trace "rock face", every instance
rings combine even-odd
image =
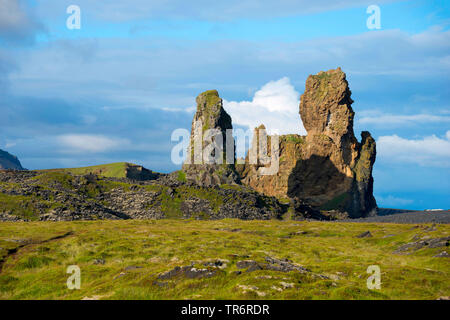
[[[241,177],[242,183],[258,191],[268,195],[284,198],[288,197],[289,181],[289,177],[298,160],[301,156],[302,151],[301,147],[305,142],[305,137],[295,134],[285,135],[279,137],[279,150],[280,154],[279,161],[279,168],[277,173],[272,175],[261,175],[257,173],[260,168],[270,166],[260,162],[258,158],[258,164],[249,164],[249,154],[253,152],[258,155],[260,149],[258,137],[263,137],[266,127],[262,125],[254,129],[252,145],[246,157],[244,166],[236,166]],[[267,135],[267,154],[271,156],[271,137]]]
[[[149,180],[153,180],[159,178],[159,174],[143,167],[143,166],[127,163],[126,166],[126,178],[134,180],[143,180],[141,181]]]
[[[5,169],[20,170],[24,170],[24,168],[22,167],[20,162],[16,156],[12,155],[6,151],[0,150],[0,169]]]
[[[247,160],[245,165],[239,168],[243,183],[255,189],[268,195],[301,199],[313,207],[322,210],[336,210],[347,213],[350,217],[358,217],[376,214],[376,202],[373,196],[373,183],[372,170],[376,155],[376,148],[375,141],[368,132],[362,132],[362,140],[360,144],[353,133],[353,123],[354,113],[351,106],[353,102],[345,73],[338,69],[311,75],[307,79],[304,93],[301,97],[300,110],[300,115],[307,133],[306,137],[295,135],[287,135],[279,137],[280,165],[278,173],[272,176],[259,176],[256,171],[259,165],[249,164]]]
[[[201,93],[196,99],[197,105],[197,110],[194,116],[192,123],[190,142],[188,149],[188,157],[183,165],[182,169],[186,176],[186,180],[190,181],[202,186],[213,186],[221,184],[231,184],[239,182],[239,178],[234,167],[235,158],[234,143],[231,132],[232,128],[232,122],[231,118],[223,108],[222,100],[216,90],[212,90]],[[214,143],[219,146],[221,145],[221,152],[217,149],[212,147]],[[230,134],[227,138],[227,129]]]

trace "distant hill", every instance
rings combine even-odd
[[[113,178],[127,178],[137,180],[149,180],[157,178],[159,174],[143,167],[139,165],[134,164],[125,162],[118,162],[120,163],[115,163],[92,166],[86,167],[58,169],[38,170],[44,172],[59,172],[70,173],[76,175],[95,174],[102,177]]]
[[[20,170],[24,170],[18,158],[15,156],[5,151],[1,150],[0,151],[0,169],[7,169]]]

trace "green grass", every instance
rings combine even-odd
[[[55,169],[43,170],[39,170],[42,172],[55,172],[70,173],[74,175],[83,175],[91,173],[96,174],[100,176],[112,178],[126,178],[127,168],[130,163],[122,162],[118,162],[120,163],[115,163],[100,165],[86,167],[76,168]]]
[[[249,221],[231,220],[201,221],[193,220],[151,220],[55,222],[0,223],[0,259],[3,263],[0,273],[0,299],[81,299],[85,297],[95,297],[101,299],[432,299],[450,295],[450,266],[448,258],[432,258],[446,248],[425,248],[408,255],[397,255],[392,252],[401,245],[411,241],[415,235],[422,237],[440,237],[450,235],[449,225],[437,225],[437,230],[428,232],[422,227],[394,224],[275,221]],[[292,272],[287,273],[263,270],[236,275],[236,261],[250,259],[263,262],[266,256],[289,259],[310,269],[315,273],[327,275],[331,279],[320,279],[311,275]],[[193,264],[198,267],[203,267],[201,261],[218,258],[229,260],[225,269],[219,271],[216,276],[206,279],[187,279],[183,277],[167,281],[167,287],[156,286],[157,275],[178,266]],[[69,290],[66,286],[67,277],[66,270],[69,265],[78,265],[81,270],[81,290]],[[369,275],[365,272],[369,265],[379,265],[381,269],[381,290],[369,290],[365,284]],[[356,235],[368,230],[373,234],[373,238],[356,238]],[[292,283],[294,287],[278,291],[281,282]],[[258,287],[256,291],[244,292],[240,285]],[[103,259],[105,264],[95,264],[95,259]],[[53,237],[64,234],[68,235],[57,240]],[[133,269],[127,268],[131,266],[141,267]]]
[[[185,172],[184,172],[182,170],[178,171],[178,173],[177,180],[181,182],[186,182],[186,176]]]

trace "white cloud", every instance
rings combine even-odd
[[[17,41],[28,40],[36,33],[43,30],[42,25],[39,23],[31,16],[29,8],[27,8],[24,0],[0,0],[0,39],[3,38],[7,40]]]
[[[101,135],[77,134],[69,134],[65,135],[58,136],[59,143],[65,148],[64,152],[69,153],[81,153],[79,152],[96,153],[103,152],[121,148],[129,144],[129,141],[125,139],[112,138]]]
[[[359,124],[365,124],[388,125],[406,125],[416,123],[450,123],[450,116],[436,115],[425,114],[405,115],[383,114],[377,114],[379,115],[368,116],[364,116],[358,120]]]
[[[224,107],[233,119],[233,124],[244,126],[252,129],[263,123],[268,131],[281,134],[294,133],[305,135],[306,133],[300,118],[299,111],[299,94],[291,84],[289,78],[285,77],[275,81],[270,81],[254,94],[252,101],[242,101],[240,102],[224,100]]]
[[[402,138],[396,135],[388,136],[381,136],[377,141],[377,148],[379,157],[381,161],[407,163],[415,163],[422,166],[441,167],[450,167],[450,131],[446,131],[445,138],[440,138],[434,135],[415,140]]]
[[[15,0],[0,0],[0,28],[20,28],[27,22],[27,18],[26,14],[23,9],[20,5],[19,1]]]

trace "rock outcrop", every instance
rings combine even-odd
[[[239,168],[243,183],[265,194],[280,197],[296,198],[306,202],[314,208],[326,211],[335,210],[346,213],[351,217],[358,217],[376,214],[376,202],[373,196],[373,183],[372,170],[376,155],[376,148],[375,141],[368,132],[362,132],[362,139],[360,144],[353,133],[353,124],[354,112],[351,106],[353,102],[344,71],[338,69],[311,75],[307,79],[304,93],[301,97],[300,110],[300,115],[308,136],[289,135],[279,136],[279,170],[276,175],[268,176],[262,176],[256,172],[260,164],[250,164],[247,156],[245,165]]]
[[[0,150],[0,170],[3,169],[20,170],[24,170],[20,162],[16,156],[12,155],[6,151]]]
[[[223,184],[231,184],[239,182],[239,178],[235,170],[234,164],[235,160],[234,141],[232,135],[232,121],[228,113],[224,110],[222,100],[216,90],[211,90],[202,93],[196,98],[197,106],[197,110],[194,116],[192,123],[190,142],[187,153],[188,157],[183,165],[182,169],[186,176],[186,180],[202,186],[213,186]],[[221,148],[214,148],[215,145]]]
[[[250,164],[249,156],[252,152],[256,155],[260,154],[260,148],[259,137],[267,136],[267,152],[263,152],[269,157],[271,154],[271,137],[265,133],[265,125],[261,125],[253,130],[253,141],[249,151],[245,159],[245,165],[236,167],[240,175],[242,183],[254,189],[267,195],[275,196],[281,198],[288,198],[289,177],[298,160],[301,156],[302,150],[302,146],[305,142],[305,137],[295,134],[285,135],[279,137],[279,152],[280,152],[278,173],[269,175],[262,175],[257,172],[261,167],[267,167],[271,164],[264,164],[258,159],[256,164]]]
[[[235,218],[247,220],[260,220],[281,219],[288,207],[282,204],[274,197],[268,197],[242,185],[224,185],[220,187],[203,187],[178,180],[176,174],[162,174],[155,180],[138,181],[125,178],[111,178],[101,177],[94,174],[82,175],[74,175],[66,172],[19,171],[5,170],[0,172],[0,221],[63,221],[109,219],[157,219],[172,218],[214,219]]]
[[[146,168],[142,166],[129,163],[126,163],[126,168],[125,166],[126,174],[126,178],[134,180],[139,180],[143,181],[148,180],[153,180],[158,178],[159,177],[159,173],[153,171]]]

